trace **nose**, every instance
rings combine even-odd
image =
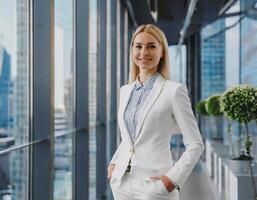
[[[147,48],[145,47],[144,46],[141,50],[141,54],[144,55],[148,55],[148,53],[149,53]]]

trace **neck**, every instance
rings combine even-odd
[[[156,73],[157,73],[157,70],[155,69],[151,70],[141,70],[139,74],[139,80],[142,84],[143,83]]]

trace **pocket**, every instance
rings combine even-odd
[[[110,188],[112,189],[112,190],[116,188],[116,186],[115,188],[116,178],[112,176],[109,181]]]
[[[114,175],[112,175],[109,181],[111,185],[115,180],[115,177],[112,176]]]
[[[162,181],[160,180],[157,181],[160,187],[160,190],[164,193],[170,194],[170,193],[166,188]]]

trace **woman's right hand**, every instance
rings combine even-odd
[[[107,169],[108,174],[107,178],[110,180],[112,176],[112,173],[115,167],[115,164],[111,164],[113,163],[109,164],[108,168]]]

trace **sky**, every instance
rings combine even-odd
[[[11,58],[11,68],[12,76],[16,76],[16,70],[15,72],[16,66],[16,0],[0,0],[0,42],[3,47],[7,50],[8,54],[10,54]]]

